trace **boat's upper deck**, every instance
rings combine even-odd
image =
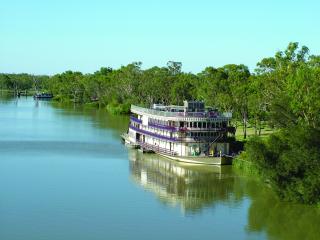
[[[158,106],[155,108],[145,108],[133,105],[131,105],[131,112],[140,115],[144,115],[149,117],[156,118],[164,120],[181,121],[200,121],[205,119],[208,121],[228,121],[232,118],[232,113],[228,112],[222,113],[215,110],[205,109],[200,110],[202,111],[188,111],[181,106]]]

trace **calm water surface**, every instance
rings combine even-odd
[[[229,167],[215,167],[183,165],[161,158],[156,155],[141,154],[122,145],[118,135],[127,129],[128,118],[121,116],[111,116],[103,111],[57,106],[53,103],[26,98],[14,99],[1,97],[0,104],[0,240],[27,239],[34,240],[89,239],[221,239],[320,239],[320,212],[317,208],[280,202],[265,185],[235,172]]]

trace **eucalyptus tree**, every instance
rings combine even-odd
[[[234,64],[228,64],[223,67],[228,76],[228,82],[230,91],[229,96],[233,105],[232,110],[235,115],[235,117],[242,121],[243,127],[243,136],[245,140],[247,136],[247,129],[249,113],[248,104],[249,82],[250,72],[247,66],[242,64],[238,65]]]
[[[83,79],[83,83],[85,91],[84,100],[86,102],[96,101],[98,104],[99,109],[102,106],[106,106],[110,100],[109,97],[111,93],[110,88],[111,90],[111,81],[110,74],[114,71],[110,68],[101,67],[99,71],[97,71],[93,74],[86,74]]]
[[[131,102],[138,102],[141,98],[141,93],[142,92],[138,91],[140,82],[141,81],[142,73],[141,67],[142,63],[140,62],[134,62],[126,66],[123,66],[119,69],[112,71],[110,75],[111,81],[111,93],[113,102],[121,104]]]
[[[249,122],[251,123],[255,130],[255,135],[261,135],[262,123],[262,122],[267,120],[267,106],[265,101],[264,94],[263,94],[265,90],[263,82],[264,79],[261,76],[251,75],[249,79],[248,88],[248,102],[249,118]]]
[[[217,107],[225,111],[231,111],[233,106],[231,97],[230,99],[231,91],[230,86],[228,80],[228,74],[222,68],[207,67],[205,70],[198,74],[199,82],[197,89],[197,97],[205,101],[207,105],[209,105],[213,107]]]
[[[168,61],[167,63],[167,67],[169,71],[172,75],[176,75],[180,73],[181,73],[182,67],[182,63],[180,62],[172,61]]]
[[[144,103],[148,106],[149,106],[154,103],[170,103],[170,90],[173,82],[172,81],[168,68],[164,67],[160,68],[161,67],[154,67],[144,70],[143,75],[140,86],[141,95],[143,96],[142,99],[142,103]]]
[[[289,124],[295,124],[305,115],[306,119],[306,111],[301,112],[296,108],[303,107],[299,102],[302,103],[310,97],[311,92],[310,91],[307,98],[303,91],[310,89],[307,84],[312,85],[317,83],[311,83],[315,77],[310,77],[311,72],[309,61],[309,49],[303,45],[300,49],[298,43],[290,43],[285,51],[278,51],[273,58],[266,58],[257,64],[257,68],[256,71],[259,77],[263,79],[264,89],[263,93],[265,102],[268,107],[271,124],[280,127],[285,127]]]
[[[171,94],[171,103],[180,105],[182,104],[184,100],[194,100],[196,95],[196,90],[195,90],[198,85],[198,80],[197,76],[191,73],[181,73],[175,77],[172,86],[170,94]]]

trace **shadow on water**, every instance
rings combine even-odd
[[[203,166],[183,164],[169,160],[154,154],[143,154],[134,150],[130,150],[129,155],[131,176],[134,182],[149,191],[154,193],[157,198],[164,204],[172,207],[179,206],[187,214],[197,214],[206,209],[213,208],[218,204],[222,204],[232,208],[239,207],[244,199],[250,199],[250,204],[248,212],[248,217],[246,229],[247,233],[265,233],[269,239],[319,239],[320,233],[320,209],[314,206],[310,206],[283,202],[279,200],[271,190],[258,180],[236,174],[233,170],[231,166]]]

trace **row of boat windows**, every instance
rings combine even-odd
[[[191,137],[211,137],[216,136],[220,133],[216,132],[186,132],[186,136]],[[159,130],[155,129],[155,133],[160,134],[164,134],[164,131],[163,130]],[[140,128],[139,124],[135,123],[133,123],[133,126],[137,128]],[[147,128],[146,130],[152,130],[148,128]],[[171,138],[172,137],[172,133],[170,133]]]
[[[175,125],[171,122],[170,124],[168,121],[164,121],[156,119],[153,119],[149,118],[149,123],[161,125],[166,126],[173,126]]]
[[[226,128],[227,126],[227,122],[179,122],[179,127],[183,127],[198,128]],[[172,122],[173,123],[169,123],[169,122],[156,119],[149,119],[149,123],[157,124],[167,126],[177,126]]]
[[[211,137],[218,136],[219,133],[217,132],[188,132],[187,135],[189,137]]]
[[[186,132],[186,137],[196,138],[197,137],[211,138],[216,137],[220,134],[222,133],[216,132]],[[156,130],[155,133],[157,134],[164,135],[164,133],[164,132],[160,130]],[[139,124],[133,123],[133,126],[139,128]],[[165,134],[167,136],[168,136],[172,137],[172,133],[170,133],[170,135]],[[152,130],[148,128],[146,129],[144,130]]]
[[[185,122],[180,122],[180,127],[184,127],[197,128],[226,128],[227,126],[227,122],[189,122],[183,123]]]

